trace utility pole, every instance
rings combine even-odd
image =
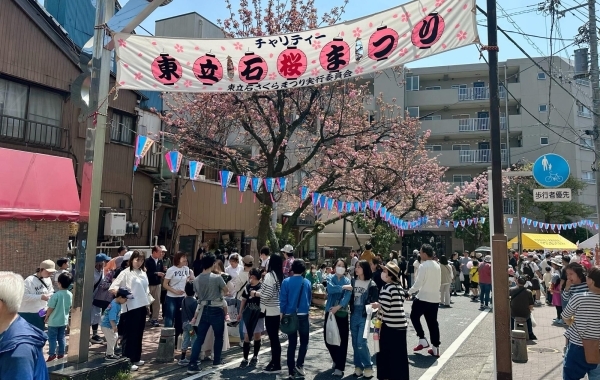
[[[522,248],[522,227],[521,218],[520,197],[521,196],[520,189],[520,183],[517,183],[517,214],[518,236],[517,240],[518,246],[517,251],[519,255],[520,255],[522,251],[521,246]]]
[[[111,64],[111,52],[104,48],[105,29],[96,26],[94,31],[92,61],[91,59],[91,87],[89,95],[89,108],[93,113],[87,117],[86,137],[82,179],[80,211],[80,218],[76,265],[76,280],[71,319],[71,327],[69,353],[69,361],[80,363],[87,362],[89,353],[89,340],[93,292],[94,270],[99,221],[99,209],[100,205],[108,106],[108,101],[99,103],[108,96]],[[115,9],[115,0],[97,0],[96,9],[95,26],[105,25],[112,17]]]
[[[598,59],[598,45],[595,0],[588,0],[589,24],[588,30],[589,34],[590,60],[590,77],[593,101],[592,115],[594,136],[595,154],[595,164],[594,169],[596,173],[596,180],[597,200],[596,204],[598,221],[600,222],[600,174],[598,162],[598,154],[600,151],[600,136],[599,119],[597,115],[600,114],[600,85]]]
[[[511,342],[509,338],[511,333],[510,326],[510,313],[508,287],[508,279],[505,271],[508,266],[507,243],[504,227],[502,189],[502,170],[500,108],[498,70],[498,50],[496,0],[487,0],[488,46],[490,109],[490,135],[492,161],[491,166],[491,175],[492,183],[488,184],[492,207],[490,213],[493,232],[490,231],[492,239],[492,269],[494,316],[494,326],[495,330],[494,339],[495,368],[498,380],[512,380]]]

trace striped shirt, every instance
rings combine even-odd
[[[279,299],[280,287],[281,287],[277,280],[276,275],[272,272],[270,272],[265,275],[260,293],[260,306],[261,310],[265,312],[267,316],[275,316],[280,314],[280,303]]]
[[[570,290],[564,290],[561,295],[563,303],[566,305],[572,297],[576,294],[587,292],[589,291],[589,289],[586,282],[584,281],[583,283],[579,284],[572,285],[569,289]]]
[[[583,346],[582,339],[600,339],[600,320],[598,317],[598,310],[600,310],[600,294],[589,292],[584,292],[573,295],[567,306],[562,313],[562,318],[567,320],[574,316],[574,321],[564,334],[564,335],[570,342],[579,346]]]
[[[389,327],[399,329],[406,329],[408,325],[403,305],[403,298],[405,294],[405,290],[398,284],[385,284],[379,294],[379,304],[381,305],[382,317],[382,321]]]

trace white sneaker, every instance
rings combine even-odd
[[[131,366],[130,370],[133,371],[137,371],[139,367],[138,366],[134,364],[134,365]]]
[[[145,361],[141,360],[139,361],[134,363],[134,365],[139,366],[143,366],[145,363]]]
[[[341,370],[336,369],[333,374],[333,376],[339,377],[343,377],[344,376],[344,372],[340,371]]]

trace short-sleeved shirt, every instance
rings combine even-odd
[[[471,258],[462,256],[459,260],[459,261],[462,266],[462,271],[463,275],[468,275],[470,270],[467,266],[468,262],[472,261],[471,260]]]
[[[354,299],[353,301],[355,306],[361,306],[362,304],[362,298],[364,293],[367,292],[370,281],[368,280],[364,280],[356,279],[354,285]]]
[[[52,295],[48,302],[48,308],[52,308],[53,310],[48,319],[48,326],[55,327],[67,326],[68,324],[69,314],[72,303],[72,294],[67,290],[59,290]]]
[[[191,273],[190,269],[186,266],[179,268],[175,266],[171,266],[167,271],[165,275],[165,279],[169,280],[169,284],[172,289],[184,291],[187,280]],[[170,291],[167,291],[167,296],[177,298],[181,298],[185,297],[185,293],[181,295],[178,295]]]
[[[250,293],[253,291],[260,291],[261,287],[261,283],[259,282],[258,284],[253,286],[249,283],[244,289],[244,290],[242,294],[242,298],[246,300],[246,307],[250,304],[260,305],[260,297],[254,297],[250,298]]]
[[[521,287],[511,288],[510,293],[511,300],[510,304],[511,312],[511,317],[516,318],[516,317],[523,318],[529,318],[531,312],[529,307],[534,305],[533,294],[529,289],[524,289]]]
[[[473,282],[479,283],[479,267],[477,267],[473,266],[470,270],[470,281]]]
[[[101,325],[103,327],[112,328],[112,325],[110,323],[111,320],[115,322],[118,325],[120,318],[121,309],[121,305],[114,298],[104,312],[102,316]]]
[[[201,273],[194,281],[194,290],[198,298],[198,301],[218,301],[223,299],[222,291],[226,285],[221,275],[212,273]]]

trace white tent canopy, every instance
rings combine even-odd
[[[599,236],[600,234],[595,234],[595,235],[584,241],[580,243],[579,243],[578,247],[582,249],[594,249],[599,242]]]

